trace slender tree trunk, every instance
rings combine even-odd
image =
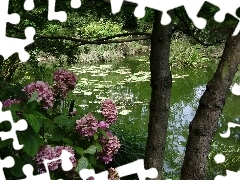
[[[172,79],[169,62],[170,49],[172,30],[172,24],[165,26],[161,25],[160,22],[162,16],[162,12],[155,11],[154,16],[154,21],[151,42],[150,62],[151,80],[151,87],[152,89],[150,105],[150,112],[148,128],[148,136],[146,144],[146,148],[144,164],[145,164],[145,170],[153,167],[157,169],[158,173],[158,177],[154,180],[162,180],[162,172],[167,131],[169,114],[170,103],[170,99],[172,84]],[[172,15],[172,12],[169,13]]]
[[[186,149],[184,161],[181,172],[181,180],[202,180],[206,179],[207,162],[207,158],[209,154],[211,145],[213,138],[216,133],[218,126],[219,118],[225,104],[226,96],[235,74],[238,66],[240,62],[240,35],[233,37],[230,36],[227,40],[223,54],[220,61],[217,69],[212,79],[207,83],[206,90],[200,99],[198,108],[195,116],[193,120],[189,126],[189,134]]]

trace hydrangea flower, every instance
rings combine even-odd
[[[75,74],[71,72],[69,72],[65,70],[60,69],[56,71],[55,71],[53,75],[53,81],[56,83],[62,82],[63,83],[66,85],[68,90],[74,90],[74,89],[76,86],[77,82],[77,78]]]
[[[63,82],[60,81],[60,82],[55,83],[53,86],[53,90],[55,97],[59,96],[58,98],[62,99],[66,99],[68,90],[67,85]]]
[[[109,124],[104,121],[100,121],[99,124],[99,128],[103,130],[105,130],[109,128]]]
[[[76,131],[81,135],[85,137],[90,137],[94,135],[96,133],[99,126],[98,125],[98,120],[90,113],[89,113],[83,117],[79,120],[76,120]]]
[[[114,123],[117,119],[118,115],[118,111],[116,106],[114,102],[111,100],[108,99],[103,102],[102,103],[102,113],[104,117],[106,122],[109,124],[110,124]]]
[[[113,160],[113,155],[117,153],[120,147],[121,146],[119,141],[116,135],[115,137],[111,132],[107,131],[108,139],[104,136],[99,139],[100,143],[102,146],[102,152],[99,153],[99,157],[98,158],[104,162],[106,164],[107,164]]]
[[[43,160],[51,160],[59,157],[61,153],[62,150],[64,149],[71,153],[73,156],[71,157],[70,158],[71,163],[72,161],[73,167],[76,167],[77,162],[74,156],[75,155],[75,153],[73,149],[71,147],[67,146],[59,146],[53,147],[49,145],[47,145],[45,146],[40,148],[40,149],[34,158],[39,167],[38,168],[39,173],[43,173],[46,172],[43,162],[45,161]],[[54,161],[50,163],[48,163],[48,165],[49,171],[53,171],[57,169],[58,169],[59,165],[61,165],[61,160],[56,160],[58,161]]]
[[[90,176],[92,177],[90,177],[85,180],[95,180],[94,177]]]
[[[36,83],[32,83],[28,85],[25,86],[22,91],[25,91],[30,99],[31,96],[35,90],[38,92],[38,96],[37,101],[43,103],[43,108],[46,109],[52,108],[55,101],[54,96],[53,98],[53,93],[48,84],[41,81],[37,81]]]
[[[21,102],[20,100],[12,99],[14,100],[8,99],[6,100],[2,103],[3,107],[11,107],[12,104],[17,104]]]
[[[118,173],[115,168],[110,168],[108,171],[108,180],[119,180],[120,178]]]

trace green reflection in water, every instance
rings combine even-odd
[[[110,98],[115,101],[119,109],[119,120],[112,128],[114,132],[118,135],[123,143],[122,150],[124,157],[119,156],[115,159],[117,164],[116,165],[128,163],[137,159],[144,157],[144,151],[147,134],[147,127],[149,111],[149,105],[151,91],[149,79],[150,75],[149,70],[149,62],[146,57],[137,57],[124,60],[117,64],[86,66],[78,68],[74,67],[70,69],[78,74],[79,80],[78,88],[75,92],[78,96],[76,102],[86,113],[100,108],[99,103],[106,98]],[[169,121],[168,135],[165,158],[164,169],[167,178],[179,177],[180,170],[183,158],[186,142],[188,135],[188,127],[189,123],[193,118],[198,105],[198,102],[205,89],[206,84],[212,77],[216,66],[209,66],[208,68],[202,69],[172,71],[173,77],[173,83],[171,99],[171,109]],[[230,122],[240,123],[240,105],[240,97],[234,96],[229,92],[224,110],[219,123],[219,128],[212,147],[213,149],[209,157],[209,178],[212,179],[219,173],[224,173],[226,168],[235,171],[239,169],[239,161],[236,157],[239,151],[239,128],[234,129],[230,138],[224,139],[219,136],[219,133],[223,133],[227,128],[227,123]],[[227,151],[223,153],[227,157],[225,163],[218,165],[212,160],[216,154],[224,151]]]

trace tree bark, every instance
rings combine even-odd
[[[223,53],[217,69],[212,79],[207,83],[206,90],[200,99],[198,108],[195,116],[189,126],[189,134],[185,154],[184,161],[181,172],[181,180],[202,180],[206,179],[207,161],[208,156],[210,152],[210,149],[213,138],[216,133],[220,116],[224,107],[227,93],[231,84],[240,62],[240,35],[233,37],[231,36],[227,39]]]
[[[171,39],[172,29],[172,24],[165,26],[161,25],[160,22],[162,16],[162,12],[154,11],[154,21],[152,34],[151,41],[150,64],[151,78],[151,86],[152,90],[150,104],[150,111],[148,129],[148,135],[146,145],[145,159],[144,161],[145,169],[156,168],[158,172],[158,176],[155,180],[162,180],[162,172],[167,131],[169,114],[170,103],[170,99],[172,84],[172,79],[169,62],[170,50]],[[173,15],[172,10],[169,14]]]

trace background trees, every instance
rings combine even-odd
[[[207,46],[218,45],[225,42],[227,37],[237,22],[229,16],[224,24],[218,24],[213,21],[213,15],[218,9],[206,3],[199,15],[209,20],[207,28],[201,31],[195,28],[187,17],[183,9],[174,10],[173,23],[168,26],[162,26],[159,24],[161,17],[161,13],[147,9],[145,18],[138,20],[131,15],[136,6],[123,6],[122,11],[118,14],[114,16],[110,16],[111,11],[110,6],[107,2],[101,1],[83,0],[82,7],[78,10],[72,10],[68,2],[64,1],[58,1],[56,5],[56,10],[65,10],[68,14],[68,21],[64,23],[60,23],[56,21],[46,21],[47,17],[47,3],[40,1],[35,2],[37,8],[30,13],[23,10],[23,5],[24,1],[11,1],[11,5],[10,12],[19,12],[23,20],[18,26],[8,25],[8,36],[23,37],[23,30],[26,26],[30,25],[36,28],[37,33],[34,44],[30,45],[27,49],[31,54],[31,58],[29,62],[25,64],[19,63],[18,57],[15,54],[6,61],[2,60],[0,65],[3,82],[15,82],[25,76],[27,70],[30,76],[37,80],[43,79],[46,73],[46,66],[42,66],[38,59],[49,59],[51,56],[54,60],[53,68],[63,66],[66,61],[68,65],[78,62],[83,55],[85,59],[89,59],[87,55],[92,54],[93,50],[102,52],[111,51],[112,54],[118,48],[125,49],[121,55],[129,54],[130,49],[135,48],[140,44],[148,44],[144,42],[137,44],[125,44],[129,42],[144,40],[151,40],[150,64],[152,93],[150,105],[149,130],[149,134],[146,147],[145,167],[157,167],[160,176],[157,178],[162,180],[162,170],[164,154],[164,147],[168,121],[169,105],[171,89],[171,70],[172,64],[170,60],[171,36],[179,32],[191,37],[191,45],[199,44],[205,47]],[[224,104],[225,95],[230,85],[238,64],[229,58],[230,55],[238,56],[234,49],[238,47],[238,37],[233,47],[227,45],[222,58],[219,64],[216,74],[207,87],[212,86],[206,92],[202,98],[195,118],[190,125],[191,126],[185,159],[182,172],[182,178],[189,179],[193,178],[196,172],[203,180],[205,176],[205,171],[197,168],[197,164],[202,163],[205,168],[206,162],[207,152],[201,160],[197,158],[208,150],[213,136],[216,129],[216,125]],[[197,148],[201,149],[200,144],[195,144],[196,142],[201,141],[204,137],[209,141],[199,154],[195,154],[196,159],[193,161],[189,161],[189,156],[194,157],[193,150]],[[203,109],[208,112],[212,108],[213,118],[207,121],[204,116],[200,116]],[[105,62],[109,60],[110,56],[98,53],[96,56],[98,61]],[[216,124],[206,132],[201,128],[208,126],[211,120]],[[194,163],[196,168],[189,171],[188,167],[193,166]],[[218,102],[213,100],[217,100],[219,93],[222,99]],[[211,107],[209,107],[209,99],[213,103]],[[188,66],[187,62],[182,67]],[[234,39],[230,38],[229,43]],[[223,66],[224,71],[220,70]]]

